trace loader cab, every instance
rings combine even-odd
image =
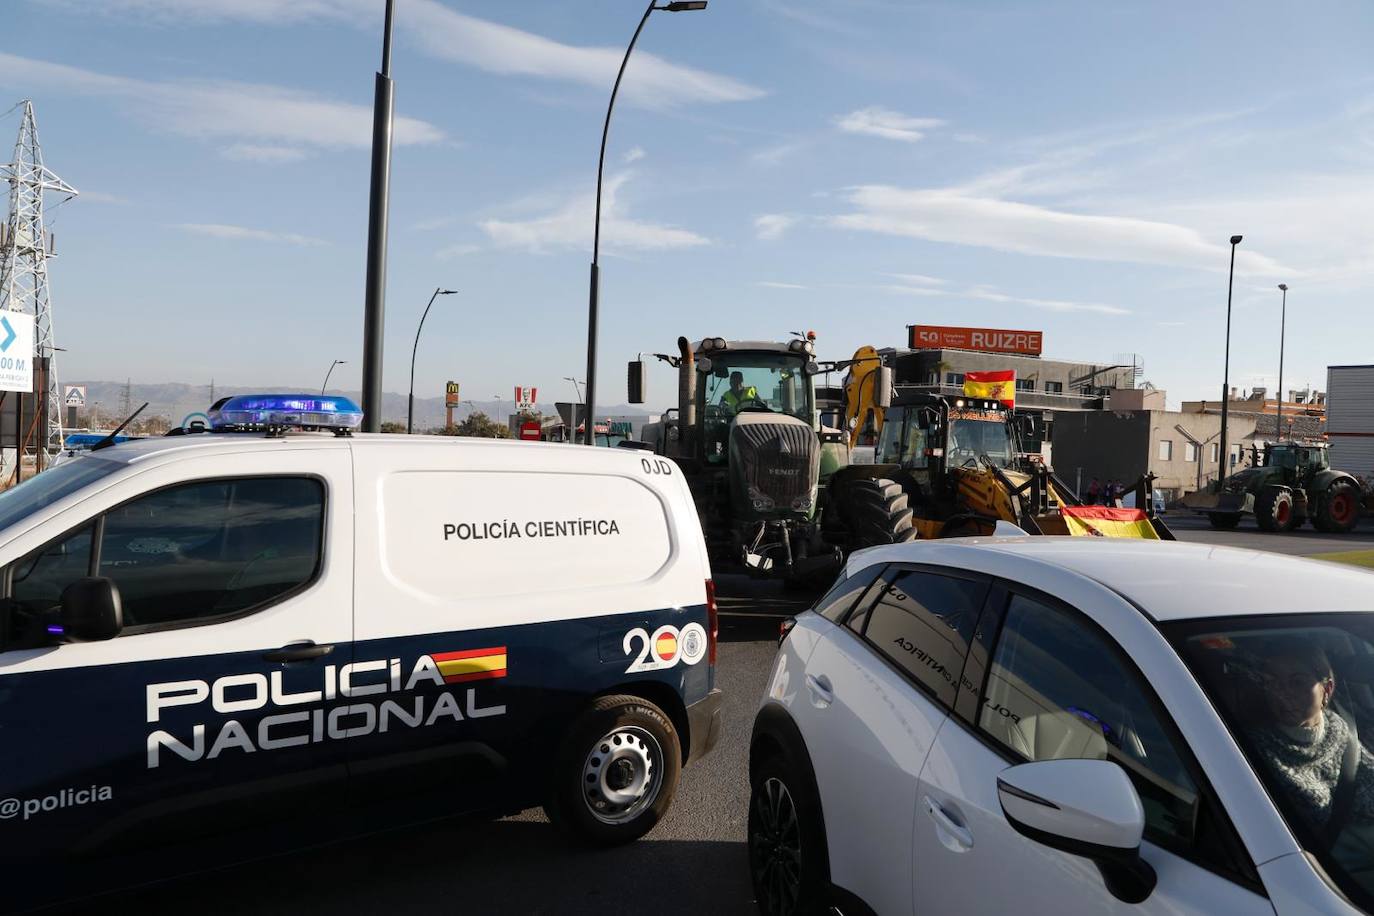
[[[738,416],[753,414],[780,414],[796,418],[818,432],[814,383],[819,368],[815,362],[809,341],[795,340],[790,343],[727,342],[719,338],[705,340],[698,348],[695,360],[697,379],[695,401],[702,434],[696,438],[700,459],[711,465],[722,465],[728,462],[730,429]]]
[[[875,459],[877,464],[898,464],[909,470],[930,470],[938,474],[944,469],[980,465],[984,456],[1002,468],[1013,468],[1018,461],[1018,446],[1014,426],[1006,411],[995,402],[969,399],[950,399],[919,392],[898,392],[886,412]]]

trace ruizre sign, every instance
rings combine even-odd
[[[910,349],[956,349],[1038,356],[1042,354],[1043,340],[1043,331],[987,329],[979,328],[914,325],[908,326]]]

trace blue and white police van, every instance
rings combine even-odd
[[[84,893],[263,855],[345,834],[466,812],[505,813],[542,804],[557,826],[596,845],[639,838],[665,814],[685,763],[712,748],[719,731],[721,696],[714,684],[717,620],[707,557],[692,496],[673,462],[641,452],[436,437],[351,435],[362,415],[346,398],[261,396],[226,399],[211,413],[214,430],[97,447],[0,495],[0,861],[52,879],[6,883],[0,907],[39,902],[15,896],[20,884],[50,898]]]

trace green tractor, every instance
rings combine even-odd
[[[814,355],[814,342],[809,336],[781,343],[707,338],[695,344],[679,337],[677,355],[653,354],[678,370],[678,407],[640,431],[644,447],[675,460],[684,473],[695,500],[713,565],[809,586],[834,576],[847,550],[856,546],[839,514],[825,510],[836,487],[849,482],[857,489],[880,489],[869,466],[849,466],[847,437],[839,430],[820,425],[813,378],[822,370]],[[630,362],[629,402],[644,403],[644,363]],[[889,520],[887,504],[874,506],[894,530],[901,519]]]
[[[1206,514],[1213,528],[1234,529],[1245,514],[1253,514],[1261,530],[1273,532],[1290,531],[1308,520],[1320,531],[1331,533],[1347,533],[1355,527],[1361,511],[1361,487],[1352,475],[1330,468],[1326,445],[1279,443],[1267,445],[1263,451],[1263,459],[1225,479],[1217,493],[1199,494],[1199,500],[1189,501],[1195,510]]]

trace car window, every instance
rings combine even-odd
[[[918,570],[898,569],[887,581],[874,604],[868,610],[862,635],[873,647],[901,668],[945,706],[953,706],[969,642],[989,586],[985,580],[959,578]]]
[[[320,562],[324,491],[321,482],[306,478],[256,478],[197,482],[158,491],[115,508],[106,515],[97,574],[112,579],[120,591],[126,627],[159,626],[233,614],[264,604],[311,581]]]
[[[0,622],[0,649],[23,648],[43,645],[49,641],[45,625],[55,622],[44,615],[57,608],[63,591],[69,583],[88,575],[91,560],[92,526],[87,525],[37,549],[14,564],[11,569],[10,600],[5,604],[3,618]]]
[[[978,727],[986,735],[1024,760],[1071,759],[1107,759],[1120,764],[1135,784],[1146,814],[1146,837],[1169,846],[1192,845],[1199,796],[1197,788],[1135,669],[1126,663],[1112,643],[1081,616],[1016,594],[1010,601],[988,675]]]
[[[816,612],[835,622],[841,621],[854,605],[861,595],[879,576],[885,568],[885,564],[875,563],[860,570],[853,575],[840,578],[814,608]]]

